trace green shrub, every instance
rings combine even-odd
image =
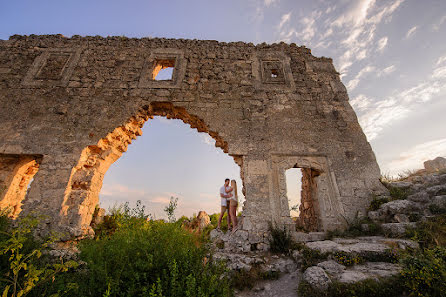
[[[365,253],[361,254],[361,256],[365,261],[370,262],[383,262],[394,263],[398,263],[401,257],[400,251],[397,246],[393,248],[385,251],[386,252],[374,253],[375,252]]]
[[[388,188],[390,196],[391,196],[392,200],[402,200],[407,199],[408,195],[410,194],[410,190],[409,189],[394,187],[390,185]]]
[[[441,207],[433,204],[429,206],[429,210],[430,210],[432,214],[437,215],[441,215],[446,214],[446,207]]]
[[[136,219],[124,223],[110,235],[82,241],[79,245],[81,251],[80,259],[86,263],[85,268],[70,276],[72,280],[77,280],[79,287],[76,293],[80,296],[230,296],[232,292],[229,279],[225,276],[226,272],[225,267],[219,264],[214,264],[209,260],[208,251],[200,241],[200,237],[181,228],[180,224],[166,223],[159,221],[149,221],[140,218],[138,223]],[[60,283],[55,287],[64,285]]]
[[[110,215],[105,215],[103,221],[94,228],[96,238],[98,238],[111,235],[115,232],[122,227],[126,226],[128,228],[132,226],[137,226],[142,224],[146,221],[151,217],[150,215],[145,213],[145,206],[141,204],[141,200],[137,200],[135,208],[130,208],[128,202],[122,205],[112,207],[109,211]]]
[[[15,297],[25,296],[33,291],[39,286],[43,285],[54,279],[59,273],[68,271],[69,268],[77,267],[77,263],[73,261],[53,263],[45,263],[42,258],[43,253],[55,240],[54,236],[42,241],[35,240],[32,233],[39,222],[41,218],[29,216],[22,218],[15,227],[10,226],[10,221],[7,217],[7,213],[1,210],[0,221],[0,281],[2,296],[6,297],[10,296]],[[70,284],[66,284],[68,289]]]
[[[421,246],[426,248],[438,246],[446,246],[446,214],[442,214],[444,215],[439,215],[422,222],[418,222],[416,228],[411,228],[406,231],[406,236],[410,238],[415,241],[419,242]]]
[[[401,273],[403,284],[411,292],[411,296],[445,296],[446,288],[446,249],[443,247],[437,247],[432,249],[426,249],[422,252],[418,251],[413,255],[405,257],[402,261],[403,265],[403,269]]]
[[[370,204],[369,209],[370,211],[374,211],[378,210],[381,205],[390,201],[388,198],[378,197],[374,196]]]
[[[303,260],[301,269],[303,271],[309,267],[315,265],[323,260],[327,259],[328,255],[328,253],[322,253],[317,250],[314,250],[304,246],[300,250],[302,254],[302,258]]]
[[[284,225],[283,228],[277,227],[270,223],[269,226],[269,230],[271,234],[270,241],[270,251],[274,253],[287,253],[292,249],[293,245],[293,241],[290,234],[289,230]]]
[[[333,255],[332,256],[336,262],[345,266],[352,266],[356,264],[359,264],[364,262],[364,259],[360,256],[354,253],[348,253],[341,251],[340,251],[333,253]]]

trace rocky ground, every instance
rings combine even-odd
[[[370,234],[370,229],[380,227],[380,236],[336,237],[322,239],[320,235],[313,236],[314,240],[299,244],[295,249],[290,251],[287,255],[256,252],[246,253],[229,251],[222,246],[216,248],[215,258],[219,260],[225,260],[234,273],[242,273],[243,282],[252,282],[243,290],[237,291],[236,296],[244,297],[253,296],[296,296],[299,283],[303,280],[313,288],[324,291],[333,282],[350,284],[369,279],[382,280],[399,273],[401,269],[394,255],[407,249],[419,249],[419,243],[404,238],[408,229],[435,216],[446,208],[446,160],[441,157],[425,163],[425,169],[419,171],[397,181],[388,181],[386,185],[390,191],[388,196],[375,197],[366,218],[360,218],[364,222],[358,226],[366,234]],[[229,237],[234,235],[224,234],[219,231],[212,231],[211,236],[215,242],[226,242],[230,241]]]

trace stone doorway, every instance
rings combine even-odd
[[[276,155],[272,157],[273,165],[273,188],[276,188],[275,196],[279,198],[272,200],[272,206],[281,218],[281,223],[289,226],[290,230],[295,231],[297,226],[297,231],[311,232],[332,230],[342,228],[344,212],[341,204],[339,201],[339,195],[334,175],[330,172],[330,168],[326,158],[321,156],[304,156],[282,155]],[[294,168],[298,168],[302,171],[301,201],[299,208],[299,215],[294,222],[290,215],[290,205],[287,193],[286,171]]]
[[[287,193],[289,204],[291,218],[296,225],[296,230],[307,232],[315,232],[320,231],[321,227],[320,220],[320,212],[317,195],[318,194],[317,187],[318,182],[316,178],[320,175],[319,171],[311,168],[302,168],[294,167],[286,170],[287,178]],[[300,194],[297,200],[292,196],[296,190],[300,191]],[[301,180],[291,180],[287,177],[291,170],[291,178],[298,178]]]

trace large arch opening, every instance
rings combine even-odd
[[[211,131],[203,121],[197,117],[189,114],[183,107],[175,107],[172,103],[166,102],[155,102],[140,109],[137,114],[130,119],[123,125],[117,128],[99,141],[96,145],[90,145],[83,150],[77,165],[73,168],[72,172],[61,209],[62,225],[67,227],[72,236],[81,236],[92,232],[90,224],[95,208],[99,201],[99,196],[105,175],[111,164],[118,160],[127,149],[129,144],[138,136],[142,135],[142,127],[147,120],[157,116],[163,117],[169,119],[177,119],[182,121],[198,131],[207,133],[211,138],[215,140],[215,146],[222,149],[224,153],[228,153],[228,145],[215,131]],[[242,168],[242,156],[232,156],[235,162]],[[240,171],[241,178],[243,183],[243,172]]]

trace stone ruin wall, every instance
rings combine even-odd
[[[372,192],[385,191],[379,181],[380,173],[374,154],[348,101],[347,92],[329,58],[315,58],[309,49],[291,44],[256,45],[240,42],[228,43],[212,41],[162,39],[152,38],[132,39],[120,37],[64,37],[60,35],[32,36],[13,36],[8,40],[0,41],[0,180],[0,205],[9,204],[22,211],[20,215],[34,211],[46,214],[45,229],[64,232],[69,237],[80,236],[91,232],[90,221],[102,184],[103,177],[109,166],[124,153],[132,140],[141,134],[141,126],[152,117],[157,115],[180,119],[199,131],[207,133],[216,140],[216,145],[232,156],[240,167],[246,201],[243,210],[242,229],[250,243],[266,248],[268,221],[291,226],[284,171],[294,167],[311,169],[318,173],[311,196],[316,206],[308,220],[316,223],[318,231],[339,228],[360,213],[364,213]],[[153,72],[167,66],[174,66],[172,81],[153,81]],[[14,188],[13,184],[28,180],[33,179],[28,192]]]

